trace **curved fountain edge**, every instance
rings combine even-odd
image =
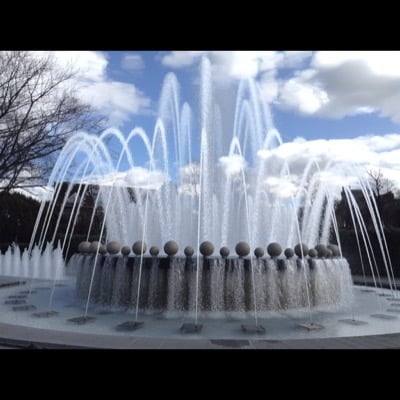
[[[400,349],[400,333],[382,334],[376,335],[330,338],[274,340],[262,338],[258,339],[214,339],[196,338],[190,339],[158,338],[104,335],[50,330],[26,327],[3,323],[0,323],[0,346],[6,346],[15,348],[36,349],[157,349],[280,349],[348,349],[356,348],[369,349]]]

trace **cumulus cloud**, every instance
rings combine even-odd
[[[313,115],[331,118],[339,118],[361,114],[376,113],[380,116],[390,118],[396,122],[400,122],[400,109],[398,105],[400,101],[400,51],[322,51],[318,52],[302,51],[210,51],[206,52],[174,51],[162,55],[161,60],[163,64],[172,68],[180,68],[198,63],[202,55],[207,55],[211,62],[214,80],[218,83],[225,84],[238,79],[255,78],[260,84],[261,99],[269,103],[273,103],[284,109],[290,109],[304,115]]]
[[[99,82],[92,82],[82,85],[80,91],[80,96],[82,100],[90,104],[96,109],[107,116],[109,125],[115,126],[119,126],[123,123],[129,121],[134,114],[143,114],[149,112],[150,100],[140,91],[134,85],[122,82],[114,81],[101,81]]]
[[[351,139],[307,140],[303,138],[298,138],[291,142],[287,142],[272,150],[260,150],[257,155],[266,162],[275,166],[274,171],[277,175],[286,161],[290,172],[298,183],[309,161],[314,161],[313,174],[318,172],[320,168],[319,178],[329,183],[333,186],[341,187],[345,183],[351,185],[358,181],[356,168],[365,178],[367,170],[381,169],[385,177],[393,181],[396,187],[400,189],[400,134],[395,133],[381,136],[361,136]]]
[[[298,189],[298,185],[291,178],[287,177],[281,177],[271,176],[266,178],[264,182],[265,188],[267,192],[276,196],[279,198],[291,198],[296,195]]]
[[[278,95],[279,91],[279,86],[278,82],[276,78],[276,71],[268,71],[262,75],[260,81],[260,85],[261,99],[267,103],[271,103],[275,101]]]
[[[135,71],[142,70],[145,68],[145,64],[143,59],[141,55],[140,54],[132,53],[127,53],[123,55],[123,58],[121,64],[122,69],[129,71]]]
[[[90,183],[108,186],[132,187],[146,189],[159,189],[167,180],[166,174],[159,170],[150,170],[137,166],[136,166],[127,171],[114,172],[100,177],[91,176],[88,180]]]
[[[262,183],[266,192],[274,198],[290,199],[299,193],[302,199],[302,191],[299,191],[304,171],[312,163],[310,173],[305,183],[309,183],[311,177],[316,177],[320,182],[324,182],[326,189],[333,198],[339,198],[342,186],[349,185],[353,188],[357,188],[359,183],[359,176],[368,179],[367,171],[380,169],[385,177],[393,182],[395,188],[400,189],[400,132],[381,136],[375,135],[357,137],[352,139],[307,140],[300,137],[272,149],[263,149],[258,152],[259,160],[264,163],[265,174],[262,178]],[[151,171],[141,167],[135,167],[127,171],[111,173],[101,177],[90,177],[90,182],[105,185],[112,185],[150,189],[156,189],[168,181],[168,177],[160,170]],[[216,166],[222,174],[221,178],[229,174],[240,185],[242,168],[246,169],[246,181],[255,183],[258,178],[258,170],[247,166],[246,161],[241,155],[234,155],[220,157]],[[180,181],[177,189],[179,193],[197,197],[200,192],[200,172],[198,163],[184,165],[179,171]],[[284,165],[288,166],[289,175]],[[242,191],[241,186],[237,188]]]
[[[236,175],[240,173],[244,169],[245,169],[247,164],[245,158],[237,154],[232,154],[234,155],[220,157],[218,161],[220,165],[227,175]]]
[[[56,62],[62,67],[70,68],[76,72],[76,78],[82,81],[94,81],[96,82],[106,80],[106,70],[108,61],[104,54],[100,52],[88,51],[55,51],[50,53],[54,56]],[[46,52],[38,52],[39,55]]]
[[[21,194],[38,202],[45,201],[50,201],[52,198],[54,190],[53,188],[46,186],[34,186],[36,187],[22,188],[16,188],[11,191],[13,192]]]
[[[280,82],[278,101],[282,107],[296,110],[300,113],[308,115],[312,114],[325,117],[338,118],[346,116],[376,112],[381,116],[390,117],[396,122],[400,122],[400,111],[398,107],[400,99],[400,52],[396,51],[390,52],[375,52],[355,51],[335,52],[315,52],[308,68],[296,72],[290,79]]]
[[[168,53],[161,56],[161,63],[165,66],[173,68],[181,68],[189,66],[193,64],[203,55],[208,53],[204,51],[172,51]]]
[[[26,187],[20,186],[22,187],[13,188],[10,192],[21,194],[29,198],[31,198],[39,202],[44,201],[50,201],[53,195],[54,188],[48,186],[42,185],[39,178],[33,178],[33,175],[37,175],[39,171],[34,171],[27,169],[23,169],[19,175],[19,180],[22,184],[25,179],[31,179],[31,184],[35,184],[38,186],[32,186],[30,185]],[[5,186],[10,182],[6,179],[0,179],[0,188]]]
[[[105,115],[108,119],[108,124],[119,127],[125,122],[129,120],[133,115],[150,113],[150,108],[151,100],[140,90],[133,84],[112,80],[107,74],[108,60],[105,54],[101,52],[85,51],[54,51],[52,53],[57,63],[62,67],[70,67],[77,72],[74,78],[74,83],[78,89],[77,94],[80,99],[89,104],[101,114]],[[122,62],[129,67],[140,67],[140,60],[134,53],[131,57],[125,57]]]
[[[205,55],[210,58],[214,80],[219,83],[226,83],[233,79],[239,79],[254,78],[267,72],[269,74],[263,78],[265,82],[269,78],[270,86],[263,85],[267,92],[271,92],[271,81],[277,69],[284,68],[291,68],[302,65],[306,59],[310,57],[310,52],[300,51],[293,52],[289,51],[281,52],[283,51],[174,51],[161,55],[161,63],[166,66],[173,68],[180,68],[189,66],[199,62],[201,56]]]

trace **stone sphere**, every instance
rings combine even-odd
[[[101,255],[105,255],[107,252],[107,247],[103,244],[101,244],[99,248],[99,252]]]
[[[286,248],[284,252],[284,255],[288,258],[290,258],[294,256],[294,254],[295,254],[293,249],[291,248]]]
[[[214,251],[214,245],[209,241],[205,241],[201,243],[199,249],[200,253],[205,257],[211,256]]]
[[[312,249],[314,248],[310,249],[308,253],[309,257],[314,258],[316,258],[318,256],[318,252],[314,249]]]
[[[330,244],[326,247],[332,251],[332,256],[335,257],[340,257],[340,253],[339,246],[332,244]]]
[[[78,247],[78,251],[82,253],[86,253],[90,252],[90,249],[91,243],[87,241],[84,241],[80,243]]]
[[[152,246],[149,251],[151,255],[151,256],[156,257],[159,253],[159,248],[155,246]]]
[[[326,257],[326,258],[330,258],[334,255],[333,254],[332,250],[328,249],[327,248]]]
[[[250,252],[250,247],[248,243],[243,241],[236,243],[236,245],[235,250],[239,257],[243,257],[247,256]]]
[[[282,248],[280,244],[276,242],[272,242],[274,243],[270,243],[267,248],[267,251],[271,258],[272,257],[278,257],[282,252]]]
[[[175,241],[171,240],[167,242],[166,242],[164,246],[164,252],[169,256],[173,256],[178,252],[179,248],[178,244]]]
[[[320,244],[316,246],[315,247],[316,252],[317,251],[319,259],[320,258],[326,257],[328,248],[324,245]]]
[[[135,254],[136,255],[140,255],[145,253],[147,248],[147,246],[145,242],[140,241],[136,241],[132,246],[132,249]]]
[[[119,243],[115,241],[109,241],[107,245],[107,251],[111,254],[116,254],[120,252],[121,247]]]
[[[254,254],[256,258],[260,258],[263,257],[264,253],[264,249],[261,247],[257,247],[256,249],[255,247]]]
[[[307,245],[306,245],[303,243],[300,244],[298,244],[294,247],[294,251],[296,255],[300,258],[302,257],[302,251],[304,256],[306,256],[307,255],[309,250]]]
[[[121,248],[121,252],[124,256],[128,256],[130,254],[131,250],[132,249],[128,246],[126,245]]]
[[[89,251],[92,253],[96,253],[99,247],[100,243],[98,241],[95,241],[91,242]]]
[[[221,246],[220,253],[221,257],[225,258],[229,256],[230,252],[229,248],[225,246],[223,246],[222,248]]]
[[[188,247],[185,247],[184,252],[185,256],[188,257],[192,257],[194,253],[194,249],[190,246],[186,246]]]

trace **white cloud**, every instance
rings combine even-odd
[[[109,174],[99,177],[92,176],[86,179],[92,184],[107,185],[111,185],[123,187],[132,187],[146,189],[159,189],[163,183],[167,182],[167,177],[161,170],[150,170],[137,166],[127,171],[109,173]]]
[[[131,84],[116,81],[93,82],[81,86],[80,95],[83,101],[88,103],[108,116],[109,124],[113,126],[118,126],[125,122],[129,121],[132,115],[142,113],[150,106],[150,99],[144,96],[144,94]]]
[[[259,151],[258,155],[266,162],[272,164],[276,167],[273,171],[280,171],[283,164],[287,162],[293,179],[298,182],[307,165],[311,161],[317,162],[321,171],[320,178],[339,189],[344,183],[354,184],[357,180],[355,171],[352,166],[360,169],[366,177],[366,170],[381,169],[385,177],[393,181],[396,187],[400,189],[400,134],[389,134],[382,136],[360,136],[353,139],[307,140],[298,137],[295,141],[285,143],[275,149]],[[315,167],[312,174],[314,174],[319,170]],[[325,169],[330,161],[330,167]],[[276,182],[272,180],[270,184]]]
[[[260,82],[261,98],[267,102],[273,102],[283,108],[292,109],[302,114],[333,118],[378,112],[381,117],[389,117],[396,122],[400,122],[400,57],[400,51],[323,51],[319,52],[299,51],[176,51],[162,55],[162,63],[172,68],[180,68],[198,63],[202,55],[207,55],[211,62],[214,82],[225,84],[237,79],[254,78]]]
[[[298,189],[298,185],[287,177],[281,177],[271,176],[264,180],[265,187],[269,193],[274,195],[280,198],[292,198],[296,193]]]
[[[189,66],[199,59],[201,55],[208,53],[204,51],[171,51],[161,57],[161,63],[165,66],[173,68],[181,68]]]
[[[40,184],[40,179],[34,179],[33,177],[32,170],[27,169],[23,169],[19,175],[19,182],[23,182],[24,179],[31,179],[28,185],[32,185],[36,184],[38,186],[32,186],[16,188],[12,188],[11,192],[19,193],[29,198],[31,198],[39,202],[43,201],[41,200],[47,201],[51,200],[53,193],[54,189],[52,187],[46,186]],[[0,188],[4,187],[8,184],[9,180],[7,179],[0,179]],[[35,175],[40,175],[40,170],[35,171]]]
[[[278,95],[279,86],[277,81],[275,72],[271,71],[268,71],[262,75],[260,82],[260,85],[261,99],[266,102],[269,103],[274,102]]]
[[[354,51],[332,52],[315,52],[308,69],[297,71],[290,79],[280,82],[278,101],[282,107],[293,109],[303,114],[335,118],[341,118],[345,116],[377,112],[382,116],[390,117],[396,122],[400,122],[400,110],[398,106],[400,99],[400,51],[382,52]]]
[[[50,187],[44,186],[34,186],[36,187],[22,188],[17,188],[12,190],[12,192],[20,193],[26,197],[31,198],[39,202],[44,201],[51,201],[53,195],[54,189]]]
[[[108,62],[104,54],[100,52],[88,51],[53,51],[52,53],[57,63],[62,67],[68,67],[77,72],[76,77],[79,81],[94,81],[96,82],[106,80],[106,70]],[[46,52],[37,52],[38,56]]]
[[[141,55],[140,54],[132,53],[127,53],[123,55],[123,58],[121,64],[122,69],[129,71],[136,71],[141,70],[145,68],[145,64],[143,59]]]
[[[291,68],[302,65],[307,57],[310,57],[310,52],[299,51],[293,52],[288,51],[284,52],[274,51],[173,51],[161,56],[161,63],[172,68],[180,68],[192,65],[199,61],[201,56],[205,55],[209,57],[212,66],[214,78],[218,81],[224,82],[228,79],[243,79],[256,77],[258,74],[269,71],[275,71],[279,68]]]
[[[258,72],[275,70],[284,57],[283,53],[274,51],[234,51],[230,66],[229,75],[238,79],[244,79],[257,76]]]
[[[364,64],[370,69],[373,74],[387,76],[400,77],[400,52],[396,51],[322,51],[316,53],[311,65],[318,69],[325,69],[336,68],[345,64],[357,62],[360,62]]]
[[[220,157],[218,161],[220,166],[221,166],[227,175],[235,175],[240,173],[245,168],[247,164],[245,159],[241,156],[236,154],[232,154],[234,155]]]
[[[105,115],[108,119],[108,124],[119,127],[125,122],[129,121],[132,116],[138,114],[145,114],[150,112],[149,108],[151,101],[148,97],[133,84],[111,80],[107,73],[108,60],[105,54],[101,52],[85,51],[63,52],[65,51],[53,51],[55,59],[62,67],[71,66],[77,73],[74,79],[74,83],[78,88],[77,94],[82,101],[86,102],[96,109],[99,113]],[[136,62],[136,66],[140,65],[140,60],[134,57],[130,59],[132,67],[132,62]]]
[[[309,70],[302,72],[294,78],[290,79],[283,84],[280,91],[279,100],[285,107],[295,108],[300,112],[306,114],[311,114],[315,113],[321,109],[321,107],[329,101],[328,94],[317,85],[318,84],[312,85],[306,83],[307,79],[315,75]]]

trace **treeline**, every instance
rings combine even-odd
[[[16,242],[22,247],[28,246],[32,235],[33,229],[40,205],[40,203],[33,199],[17,193],[0,192],[0,250],[4,252],[12,242]]]
[[[34,199],[25,196],[16,192],[0,192],[0,250],[4,253],[13,242],[19,245],[20,249],[22,250],[29,246],[41,203]],[[79,243],[87,238],[87,234],[91,219],[95,194],[92,190],[90,193],[86,193],[85,200],[80,209],[79,215],[75,223],[74,233],[71,241],[68,247],[69,237],[64,250],[65,253],[68,248],[68,254],[63,254],[67,259],[76,251]],[[68,185],[63,183],[61,190],[61,194],[55,206],[54,212],[49,224],[45,241],[52,241],[57,222],[59,224],[56,234],[54,246],[59,241],[63,244],[71,214],[71,209],[72,203],[67,203],[60,221],[58,219],[64,194]],[[103,216],[100,206],[99,206],[92,223],[92,234],[89,240],[97,240],[100,232]],[[45,223],[44,218],[46,215],[47,208],[52,203],[46,203],[39,226],[39,230],[36,234],[35,243],[39,240],[41,229]],[[78,184],[71,192],[78,194]]]

